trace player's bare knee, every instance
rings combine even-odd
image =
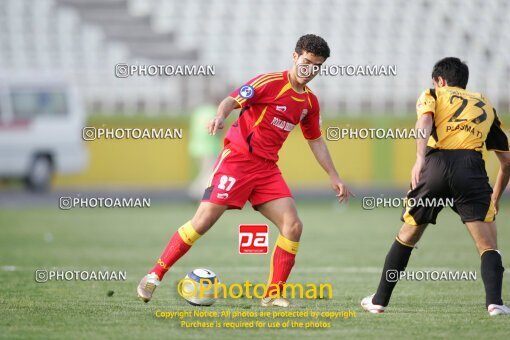
[[[196,232],[200,234],[203,234],[209,230],[216,222],[227,208],[223,206],[213,205],[206,203],[202,203],[198,208],[195,214],[191,220],[191,223]]]
[[[466,222],[466,225],[471,235],[475,242],[479,254],[481,254],[485,251],[491,249],[497,249],[497,236],[496,227],[494,223],[488,223],[477,221],[472,222]]]
[[[489,249],[497,249],[497,242],[494,236],[495,235],[489,234],[485,235],[484,236],[484,237],[478,240],[477,241],[477,247],[483,251]]]
[[[215,218],[209,214],[205,213],[197,213],[191,220],[191,224],[197,233],[202,234],[203,234],[209,230],[215,222],[217,218]]]
[[[407,244],[414,246],[420,239],[427,225],[422,225],[414,226],[406,224],[404,224],[400,230],[398,236],[399,240]]]
[[[477,248],[478,251],[480,255],[484,252],[488,250],[497,250],[497,245],[495,242],[487,241],[485,242],[480,242],[476,244]]]
[[[302,222],[298,219],[293,219],[292,221],[285,223],[284,222],[282,233],[285,237],[293,241],[299,241],[301,234],[302,234],[303,226]]]

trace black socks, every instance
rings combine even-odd
[[[395,240],[386,257],[382,274],[376,294],[373,298],[372,303],[378,305],[387,306],[391,297],[392,292],[397,282],[401,272],[404,271],[408,263],[413,247],[405,245],[396,240]],[[501,281],[499,285],[501,295]],[[483,275],[483,269],[482,271],[482,277]],[[501,259],[499,263],[501,264]]]
[[[372,300],[372,304],[387,306],[391,297],[392,292],[400,276],[400,273],[406,269],[413,247],[403,244],[396,240],[390,249],[386,257],[383,270],[377,291]],[[503,305],[502,296],[502,283],[504,270],[500,253],[495,250],[486,250],[481,256],[481,272],[486,294],[486,306],[492,304]]]
[[[486,307],[492,304],[503,305],[501,294],[502,294],[502,282],[504,269],[502,265],[502,259],[500,253],[495,250],[487,250],[481,254],[481,272],[486,294]]]

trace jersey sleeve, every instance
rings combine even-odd
[[[486,150],[505,151],[510,151],[509,147],[508,138],[501,126],[501,122],[498,117],[494,109],[494,120],[486,139]]]
[[[435,115],[436,97],[435,90],[433,89],[426,89],[420,96],[417,101],[416,105],[416,109],[418,118],[427,113],[427,112],[431,112]]]
[[[239,104],[241,108],[243,108],[259,101],[264,97],[266,91],[266,87],[267,81],[275,78],[275,76],[270,76],[266,74],[262,74],[253,78],[243,85],[231,92],[229,96],[233,98]]]
[[[321,124],[320,109],[318,101],[315,96],[309,96],[311,108],[309,112],[301,119],[300,124],[301,129],[304,137],[308,140],[312,140],[317,139],[322,136],[321,128]]]

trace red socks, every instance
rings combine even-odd
[[[283,286],[286,282],[294,265],[297,252],[299,246],[299,242],[295,242],[287,239],[280,234],[278,237],[272,256],[270,266],[270,273],[268,283],[268,287],[265,297],[281,297],[283,294]]]
[[[191,247],[196,240],[201,237],[193,228],[189,220],[188,222],[179,228],[174,234],[167,245],[161,256],[154,267],[149,273],[155,273],[161,281],[171,266],[181,258]]]
[[[279,234],[272,256],[270,266],[270,273],[268,283],[268,287],[265,297],[278,297],[282,296],[283,290],[283,286],[286,282],[295,263],[295,257],[298,251],[299,243],[287,239]],[[180,227],[177,232],[173,235],[155,266],[151,269],[149,273],[154,273],[162,280],[167,271],[185,254],[186,254],[196,240],[201,237],[193,228],[190,222],[188,222]]]

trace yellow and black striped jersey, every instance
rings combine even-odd
[[[418,118],[427,113],[433,113],[434,125],[427,146],[438,149],[468,149],[482,151],[484,147],[488,150],[509,151],[508,139],[501,127],[501,123],[489,100],[479,93],[470,92],[461,88],[444,86],[436,89],[426,89],[419,98],[416,105]]]

